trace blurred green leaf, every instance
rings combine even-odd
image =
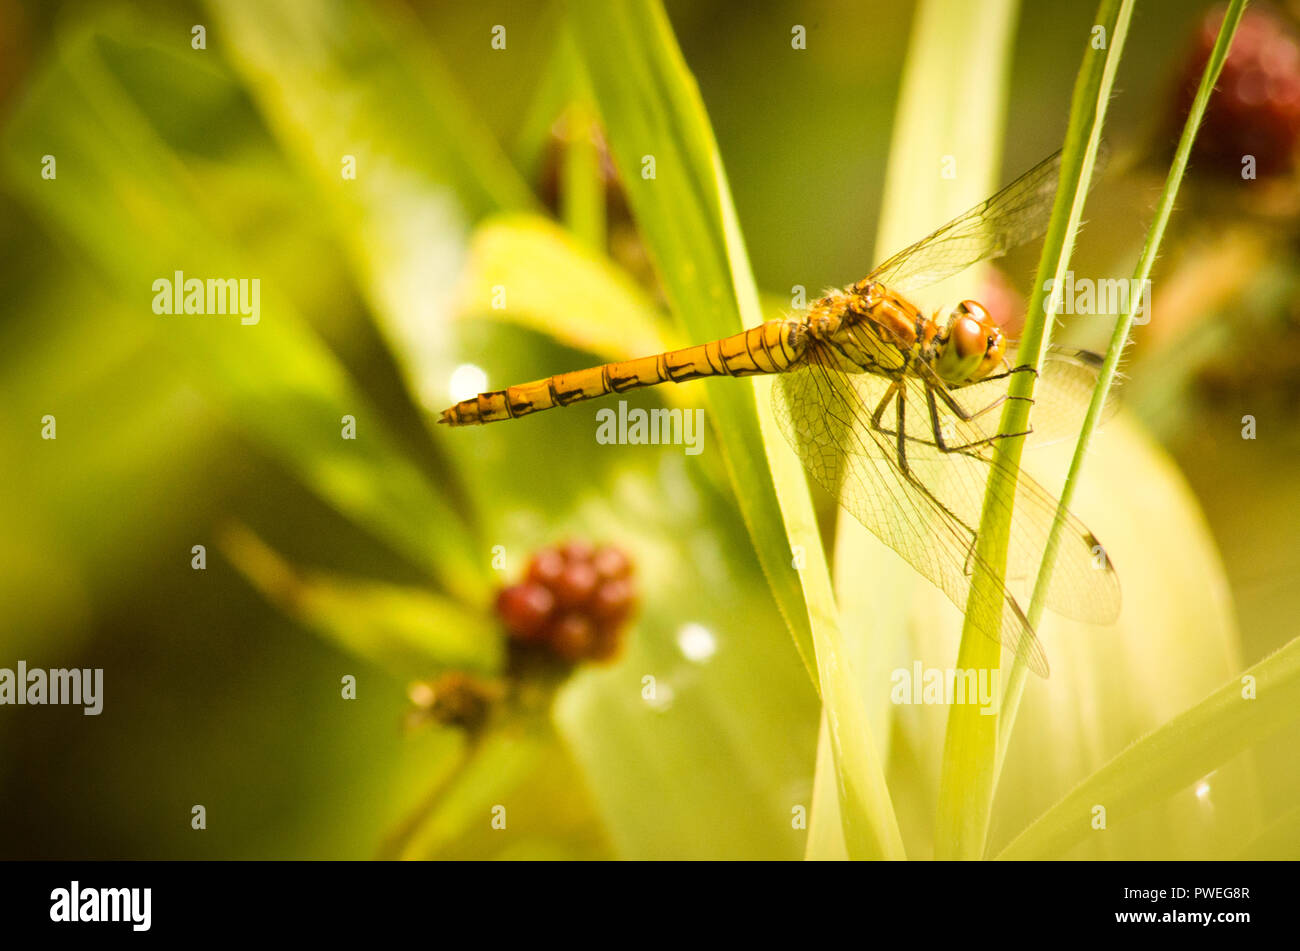
[[[241,526],[229,526],[220,538],[224,553],[255,587],[287,614],[351,652],[400,676],[410,678],[428,677],[447,669],[496,674],[502,666],[504,636],[499,622],[487,613],[471,610],[450,599],[416,588],[304,571],[294,568],[249,530]]]
[[[269,8],[257,0],[223,0],[209,5],[223,35],[230,38],[228,50],[277,139],[309,174],[331,214],[334,232],[347,250],[363,294],[389,340],[412,389],[428,404],[439,402],[449,368],[447,319],[468,231],[479,218],[503,209],[532,209],[536,201],[457,84],[451,72],[407,11],[396,5],[359,4],[337,0],[304,0]],[[345,157],[355,158],[355,176],[345,177]]]
[[[239,255],[203,194],[203,181],[164,142],[106,64],[103,49],[125,48],[138,60],[162,58],[165,68],[182,71],[188,67],[172,53],[137,41],[134,31],[105,36],[93,24],[67,46],[4,130],[3,155],[16,194],[75,241],[95,268],[128,300],[136,301],[137,318],[126,331],[151,337],[184,366],[204,394],[322,497],[466,598],[484,598],[487,587],[464,524],[387,433],[384,419],[368,405],[330,351],[313,335],[274,283],[261,288],[259,322],[243,326],[238,316],[155,315],[153,282],[182,272],[189,278],[257,278],[262,268]],[[64,157],[56,181],[42,181],[37,160],[45,152]],[[357,419],[357,439],[341,439],[344,415]]]
[[[1124,584],[1124,604],[1115,625],[1090,625],[1045,611],[1037,630],[1054,667],[1050,679],[1030,678],[1022,710],[997,783],[987,855],[994,855],[1029,823],[1134,741],[1192,705],[1242,668],[1233,607],[1220,556],[1191,490],[1179,470],[1142,429],[1122,412],[1093,443],[1072,509],[1102,541]],[[1212,809],[1188,793],[1147,811],[1140,823],[1113,823],[1109,835],[1085,838],[1070,856],[1097,859],[1186,858],[1223,853],[1255,833],[1258,812],[1251,764],[1242,758],[1218,770]],[[1045,486],[1058,485],[1068,468],[1074,446],[1065,442],[1026,451],[1022,469]]]
[[[1296,845],[1300,840],[1300,806],[1296,806],[1270,824],[1234,857],[1239,860],[1250,861],[1291,861],[1295,859]]]
[[[657,4],[576,4],[571,20],[638,226],[643,235],[673,310],[694,343],[737,333],[743,327],[742,306],[751,325],[761,321],[750,274],[734,274],[722,230],[722,203],[731,200],[718,189],[721,176],[716,147],[695,84],[677,49],[666,18]],[[753,389],[744,385],[723,385],[702,388],[698,399],[707,400],[737,496],[759,558],[810,673],[816,683],[809,621],[780,516],[780,509],[763,454]]]
[[[1070,846],[1092,832],[1092,811],[1097,804],[1104,806],[1111,823],[1136,815],[1211,772],[1230,758],[1300,717],[1300,638],[1244,672],[1205,699],[1129,747],[1077,787],[1015,838],[997,857],[1001,859],[1060,858]]]
[[[435,788],[429,800],[419,806],[400,838],[390,843],[400,858],[417,859],[436,857],[459,837],[466,835],[473,825],[491,831],[493,822],[502,823],[497,831],[510,829],[511,813],[519,791],[549,756],[557,754],[556,736],[540,724],[533,724],[531,729],[495,732],[470,746],[470,756],[454,774],[445,780],[446,787]]]

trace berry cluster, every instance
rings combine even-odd
[[[596,548],[581,541],[570,541],[558,547],[541,549],[532,558],[524,582],[502,589],[497,600],[497,611],[517,644],[545,648],[571,662],[582,660],[608,660],[616,655],[621,645],[620,633],[635,604],[635,591],[631,578],[631,562],[620,550],[608,546]]]
[[[1289,21],[1267,8],[1248,8],[1240,23],[1194,146],[1195,155],[1207,163],[1240,175],[1244,155],[1255,156],[1257,174],[1261,177],[1289,172],[1295,164],[1297,144],[1300,140],[1300,44]],[[1194,41],[1194,50],[1184,69],[1173,125],[1181,130],[1226,12],[1222,6],[1206,15]]]

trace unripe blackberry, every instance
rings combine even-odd
[[[619,579],[627,577],[631,569],[630,561],[619,549],[604,547],[595,552],[592,559],[593,565],[602,579]]]
[[[554,651],[567,660],[575,662],[589,657],[596,642],[596,626],[587,614],[571,612],[562,616],[553,624],[548,633],[548,642]]]
[[[594,617],[605,623],[621,623],[631,611],[634,603],[634,588],[628,580],[621,578],[615,578],[601,584],[590,600],[589,609]]]
[[[580,608],[587,604],[596,592],[599,579],[596,570],[589,560],[569,560],[561,574],[551,589],[562,606],[569,608]]]
[[[570,540],[559,546],[538,550],[530,561],[524,582],[503,589],[497,597],[497,611],[511,635],[512,647],[524,650],[547,651],[571,663],[586,660],[607,660],[617,655],[621,646],[621,631],[636,605],[631,562],[623,552],[609,546],[597,548],[582,540]]]
[[[527,580],[545,586],[553,586],[558,580],[566,565],[566,559],[560,552],[552,548],[546,548],[536,553],[530,563]]]
[[[1300,133],[1300,47],[1294,26],[1273,8],[1251,6],[1241,20],[1194,145],[1194,165],[1207,166],[1241,177],[1247,155],[1254,158],[1255,174],[1261,177],[1284,174],[1294,168]],[[1189,111],[1225,15],[1226,6],[1216,7],[1204,17],[1193,41],[1193,48],[1184,68],[1169,125],[1171,141],[1176,141]]]
[[[502,589],[497,599],[497,612],[515,638],[526,641],[535,640],[541,635],[554,610],[555,598],[550,589],[540,584],[529,582]]]

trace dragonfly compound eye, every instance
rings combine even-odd
[[[981,380],[998,368],[1006,354],[1007,342],[1005,337],[999,328],[993,327],[988,332],[985,357],[971,377],[972,382]]]
[[[988,316],[978,304],[973,305],[979,310],[973,313],[969,306],[974,302],[964,302],[952,310],[942,341],[941,353],[934,366],[945,382],[957,384],[969,381],[984,362],[989,348],[990,330],[997,331],[990,322],[986,325],[979,316]]]

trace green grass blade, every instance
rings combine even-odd
[[[1061,178],[1039,265],[1019,350],[1021,362],[1039,366],[1051,337],[1044,288],[1050,278],[1061,286],[1079,226],[1106,113],[1133,8],[1133,0],[1102,0],[1095,22],[1104,29],[1105,47],[1097,50],[1090,41],[1076,82],[1062,160]],[[984,853],[997,759],[997,717],[982,716],[975,705],[959,704],[952,707],[944,747],[936,831],[936,858],[978,858]],[[980,626],[998,625],[998,617],[980,617],[981,605],[1001,603],[1015,484],[1024,439],[1001,439],[997,444],[978,532],[977,551],[986,567],[975,570],[957,665],[964,669],[998,669],[1001,647],[981,633]],[[1034,374],[1015,374],[1008,390],[1008,398],[1000,423],[999,432],[1023,432],[1028,429]]]
[[[693,340],[715,339],[762,321],[761,310],[715,142],[696,87],[658,3],[580,4],[571,22],[640,231],[654,259],[671,306]],[[758,414],[755,397],[763,398],[771,382],[759,379],[754,387],[723,380],[705,392],[737,498],[761,564],[806,665],[825,698],[838,768],[845,839],[851,856],[902,857],[902,846],[879,760],[872,754],[870,730],[843,652],[830,585],[804,474],[767,413]],[[805,565],[796,572],[792,546],[802,547]]]
[[[1222,25],[1187,119],[1133,278],[1140,287],[1148,280],[1176,199],[1195,137],[1246,5],[1246,0],[1232,0]],[[1060,498],[1060,511],[1069,510],[1091,439],[1099,422],[1136,314],[1134,305],[1116,324],[1080,434]],[[1018,657],[1009,677],[1001,709],[999,728],[999,768],[1011,735],[1025,683],[1026,671]],[[1053,526],[1036,581],[1028,612],[1029,623],[1036,626],[1041,616],[1063,523],[1058,521]]]
[[[1023,831],[997,857],[1001,859],[1057,858],[1092,830],[1093,809],[1099,805],[1105,808],[1109,825],[1131,818],[1208,774],[1225,761],[1300,717],[1300,639],[1295,640],[1226,684],[1205,699],[1129,747],[1088,778]]]
[[[591,107],[584,100],[577,100],[567,109],[566,120],[567,135],[564,145],[561,204],[561,216],[567,228],[589,247],[603,250],[606,244],[606,225],[605,186],[601,172],[601,156],[595,136],[596,118]]]
[[[567,24],[562,24],[555,43],[536,78],[529,105],[522,118],[510,144],[509,153],[515,166],[526,182],[541,182],[547,172],[547,164],[554,156],[556,122],[573,99],[580,82],[589,102],[590,96]]]
[[[1251,840],[1234,858],[1241,861],[1294,861],[1295,842],[1300,841],[1300,806],[1296,806],[1286,812],[1279,818],[1272,822],[1258,835]]]
[[[350,216],[366,219],[384,214],[385,187],[397,173],[447,187],[470,220],[500,209],[532,207],[535,203],[529,190],[459,88],[449,67],[427,43],[425,30],[398,6],[347,3],[339,0],[302,0],[292,5],[267,5],[251,0],[222,0],[207,3],[226,43],[222,44],[257,100],[273,132]],[[347,153],[358,158],[356,180],[342,180],[340,160]]]
[[[578,3],[571,22],[640,231],[655,262],[671,306],[692,342],[723,337],[761,319],[756,300],[740,301],[722,233],[720,198],[716,182],[715,146],[694,81],[681,58],[665,15],[657,5]],[[780,511],[761,448],[753,389],[721,381],[721,385],[695,384],[699,401],[707,400],[733,483],[745,489],[737,497],[760,559],[810,673],[813,669],[811,633],[806,609],[782,525]]]
[[[499,623],[487,612],[470,609],[461,603],[423,589],[296,569],[245,526],[233,525],[224,529],[219,542],[226,557],[270,602],[324,638],[398,676],[409,678],[427,677],[445,670],[465,670],[488,674],[498,673],[502,665],[504,640]]]
[[[813,787],[811,810],[808,820],[808,834],[805,852],[805,860],[846,860],[848,856],[842,832],[834,754],[826,715],[824,710],[819,725],[817,755]]]
[[[987,196],[996,184],[1017,2],[1004,2],[977,7],[952,0],[928,0],[918,11],[910,40],[890,148],[883,207],[875,244],[877,260],[911,241]],[[887,759],[894,707],[889,702],[890,667],[897,665],[907,628],[908,592],[919,585],[916,573],[846,511],[841,510],[836,534],[835,585],[843,625],[860,681],[881,688],[864,692],[869,702],[868,714],[875,746]],[[955,280],[926,291],[925,300],[937,303],[952,297]],[[942,178],[944,156],[952,156],[958,173],[955,179]],[[809,851],[809,858],[836,857],[836,843],[832,840],[826,853]],[[985,52],[977,61],[963,55],[974,45]]]

